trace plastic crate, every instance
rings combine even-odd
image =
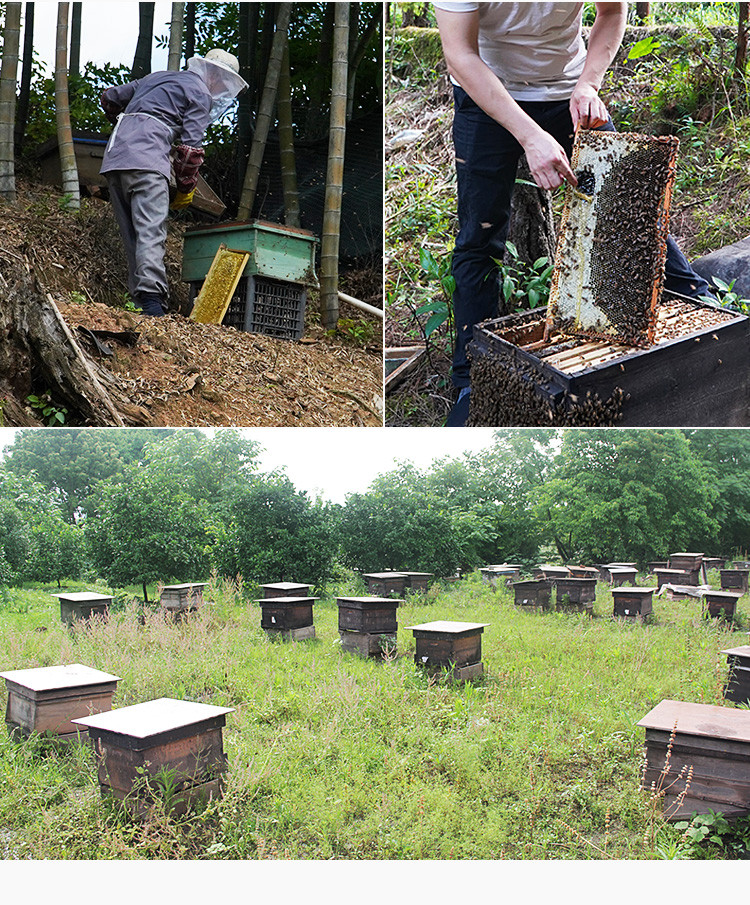
[[[306,300],[306,288],[300,284],[266,278],[256,275],[250,275],[241,279],[222,323],[247,332],[258,333],[282,339],[299,340],[303,334]]]

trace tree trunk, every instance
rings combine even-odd
[[[747,65],[748,39],[748,31],[750,27],[750,2],[740,2],[738,5],[738,21],[737,44],[734,66],[735,75],[739,78],[744,76]]]
[[[179,71],[182,57],[182,49],[183,27],[185,8],[185,2],[174,2],[172,5],[172,13],[171,17],[167,68],[171,71]]]
[[[519,259],[529,264],[541,257],[547,257],[551,263],[554,258],[556,242],[551,197],[551,193],[534,185],[516,184],[514,190],[509,231],[509,238],[518,249]],[[524,154],[519,161],[517,179],[533,182]]]
[[[331,52],[334,24],[335,3],[326,3],[321,28],[321,37],[318,53],[317,78],[313,78],[309,87],[309,102],[305,121],[304,136],[309,139],[316,137],[322,130],[323,117],[322,117],[324,89],[325,84],[324,73],[330,72]]]
[[[72,7],[70,43],[70,52],[68,70],[70,76],[80,76],[80,52],[81,32],[82,2],[73,2]]]
[[[58,147],[61,166],[63,195],[69,195],[68,208],[74,210],[80,209],[80,198],[79,181],[71,128],[69,101],[67,63],[67,41],[69,2],[60,2],[58,7],[56,42],[55,87],[55,103]]]
[[[23,57],[21,79],[16,109],[15,140],[16,153],[20,153],[22,149],[28,113],[33,60],[34,20],[34,2],[25,4]]]
[[[380,3],[375,9],[361,37],[354,47],[353,52],[350,52],[349,59],[347,114],[347,120],[350,121],[353,115],[354,109],[355,88],[357,71],[369,44],[378,27],[383,15],[383,7]],[[350,47],[353,42],[350,41]]]
[[[295,227],[300,227],[299,199],[297,182],[291,97],[291,85],[288,40],[284,48],[280,77],[277,107],[279,124],[278,128],[279,132],[280,158],[284,200],[285,224]]]
[[[252,138],[252,114],[255,108],[256,87],[255,62],[257,57],[256,50],[256,43],[258,35],[259,13],[259,5],[255,3],[240,3],[239,8],[239,33],[238,56],[240,67],[240,74],[248,84],[248,89],[239,97],[237,121],[237,142],[235,184],[237,198],[241,194]]]
[[[278,3],[278,18],[270,55],[268,68],[255,130],[238,209],[238,219],[245,220],[250,218],[255,198],[259,175],[277,93],[284,47],[287,40],[287,35],[292,3]]]
[[[328,161],[321,247],[321,289],[320,293],[322,322],[325,329],[334,329],[338,321],[338,261],[346,131],[346,111],[347,107],[349,3],[336,3],[333,39],[333,59],[331,85],[330,124]]]
[[[131,80],[139,79],[151,72],[151,61],[153,37],[154,13],[154,2],[139,2],[139,31],[133,64],[130,76]]]
[[[14,141],[16,98],[16,82],[19,58],[21,16],[22,3],[6,3],[5,20],[3,32],[2,63],[0,67],[0,197],[13,202],[16,196],[15,181],[15,158]]]
[[[636,22],[641,25],[645,25],[650,14],[650,2],[636,2]]]
[[[56,404],[67,407],[72,421],[91,426],[116,426],[145,424],[149,420],[147,414],[124,397],[112,383],[107,372],[99,369],[78,344],[51,297],[44,294],[35,279],[21,267],[9,281],[0,274],[0,293],[3,303],[0,313],[0,336],[7,337],[0,345],[0,395],[5,423],[14,426],[34,425],[39,423],[17,400],[24,399],[35,390],[35,385],[44,387]]]
[[[185,9],[185,59],[188,60],[195,54],[195,37],[196,15],[196,3],[187,1]]]

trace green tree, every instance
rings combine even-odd
[[[167,439],[175,431],[167,429],[79,429],[59,428],[54,431],[27,429],[18,431],[14,441],[5,451],[0,470],[22,476],[34,476],[44,486],[57,494],[66,519],[72,523],[81,509],[85,510],[94,486],[101,481],[119,482],[130,464],[144,462],[146,445]],[[188,443],[191,436],[199,435],[199,431],[183,430],[179,435],[183,443]]]
[[[718,525],[711,512],[716,493],[701,462],[692,454],[687,438],[680,430],[600,430],[570,430],[563,433],[561,449],[552,473],[539,491],[536,512],[564,560],[596,562],[660,559],[680,550],[703,550],[714,543]]]
[[[254,476],[244,487],[238,487],[229,506],[227,522],[215,524],[213,560],[221,574],[231,576],[239,573],[246,579],[259,582],[296,581],[322,587],[333,575],[336,556],[330,505],[318,500],[311,502],[307,494],[296,490],[290,480],[282,473]]]
[[[710,477],[716,496],[713,507],[713,514],[719,524],[716,542],[716,552],[722,554],[747,551],[750,547],[750,436],[746,430],[704,430],[686,430],[692,452],[700,459]]]
[[[211,512],[207,504],[197,502],[185,491],[180,473],[163,474],[151,469],[131,466],[119,484],[105,482],[98,485],[92,498],[92,511],[84,526],[91,558],[96,568],[111,584],[120,586],[140,580],[144,584],[153,581],[195,581],[206,575],[209,569],[208,547],[211,536]]]

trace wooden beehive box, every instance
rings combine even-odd
[[[514,595],[514,601],[516,605],[528,607],[547,609],[551,604],[552,581],[547,579],[537,579],[518,581],[513,583]]]
[[[565,566],[560,566],[540,565],[533,573],[535,579],[541,579],[541,578],[552,581],[555,581],[560,578],[570,577],[569,569]]]
[[[395,633],[397,629],[397,609],[402,600],[375,596],[362,596],[358,597],[337,597],[339,631],[354,632],[365,634],[374,634]]]
[[[223,749],[222,731],[227,716],[234,709],[166,698],[162,698],[73,721],[79,726],[87,728],[99,758],[98,776],[101,792],[124,802],[134,814],[141,816],[147,813],[165,784],[175,793],[171,803],[177,813],[184,812],[194,800],[221,796],[227,759]]]
[[[289,596],[265,598],[258,601],[261,608],[261,627],[269,634],[279,634],[291,640],[301,640],[315,637],[315,631],[313,621],[313,605],[320,598],[312,597]]]
[[[33,668],[0,673],[0,677],[5,679],[8,696],[5,720],[10,730],[16,730],[24,737],[34,732],[51,734],[65,740],[76,739],[81,729],[70,721],[77,718],[110,710],[112,698],[120,678],[78,663],[60,666]]]
[[[612,589],[614,609],[614,616],[626,618],[633,617],[643,617],[652,614],[654,588],[638,587],[620,587]]]
[[[380,573],[365,573],[363,576],[368,591],[374,596],[386,597],[389,596],[400,596],[404,594],[406,583],[406,574],[397,572],[384,572]]]
[[[668,568],[677,570],[690,571],[694,571],[699,570],[703,561],[703,553],[671,553],[669,559]]]
[[[571,610],[592,613],[596,592],[596,580],[589,578],[568,578],[558,578],[556,582],[556,608],[563,610]]]
[[[665,292],[658,313],[655,344],[642,349],[612,342],[552,334],[545,339],[545,312],[534,310],[476,324],[469,350],[473,367],[469,426],[747,426],[750,422],[750,370],[746,366],[750,318],[720,307]]]
[[[726,655],[729,668],[729,674],[724,690],[724,699],[741,704],[750,704],[750,644],[722,651]]]
[[[430,581],[434,578],[434,573],[418,572],[404,572],[405,580],[404,590],[414,592],[425,592],[428,590]]]
[[[709,590],[703,591],[703,606],[704,614],[709,617],[716,618],[722,617],[728,619],[733,619],[735,615],[737,603],[742,594],[740,592]]]
[[[173,613],[198,610],[203,604],[203,590],[206,583],[184,583],[180,584],[163,586],[160,597],[161,609]]]
[[[744,560],[737,560],[733,561],[732,566],[735,569],[750,570],[750,561]]]
[[[709,569],[714,569],[719,570],[725,567],[726,557],[704,557],[703,564],[708,572]]]
[[[77,621],[86,620],[95,617],[106,619],[108,615],[109,609],[113,602],[114,596],[85,591],[87,592],[77,592],[57,593],[52,595],[60,599],[61,615],[61,621],[70,626]]]
[[[647,570],[649,574],[655,574],[656,570],[659,569],[663,570],[669,567],[668,561],[652,561],[647,563]]]
[[[679,586],[697,586],[698,582],[694,573],[687,572],[682,570],[668,569],[656,569],[655,572],[657,587],[667,584]]]
[[[637,569],[637,564],[632,562],[610,562],[599,567],[600,578],[604,581],[611,583],[611,571],[617,569]]]
[[[748,592],[748,579],[749,571],[745,569],[720,569],[721,590],[737,590],[744,594]]]
[[[671,821],[688,817],[693,813],[706,814],[710,810],[723,813],[725,817],[743,816],[750,813],[750,711],[704,704],[664,700],[636,724],[645,730],[646,769],[644,775],[644,787],[650,790],[652,783],[664,790],[664,816]],[[692,774],[687,792],[684,796],[687,773],[692,767]],[[667,762],[667,752],[673,732],[670,755]]]
[[[610,583],[613,588],[617,588],[622,586],[627,583],[633,584],[637,578],[637,569],[625,567],[612,567],[609,571]]]
[[[482,675],[483,671],[481,644],[481,636],[487,624],[447,621],[436,621],[408,627],[413,632],[416,646],[415,662],[429,671],[447,672],[460,681]]]
[[[313,585],[288,582],[279,582],[260,585],[266,600],[275,597],[287,597],[291,596],[304,597],[308,596]]]

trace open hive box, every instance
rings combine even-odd
[[[750,424],[750,378],[747,367],[749,318],[715,304],[701,302],[663,290],[669,206],[677,140],[587,131],[578,134],[571,164],[579,177],[579,190],[567,189],[548,307],[477,324],[469,349],[472,361],[470,426],[629,425],[737,426]]]

